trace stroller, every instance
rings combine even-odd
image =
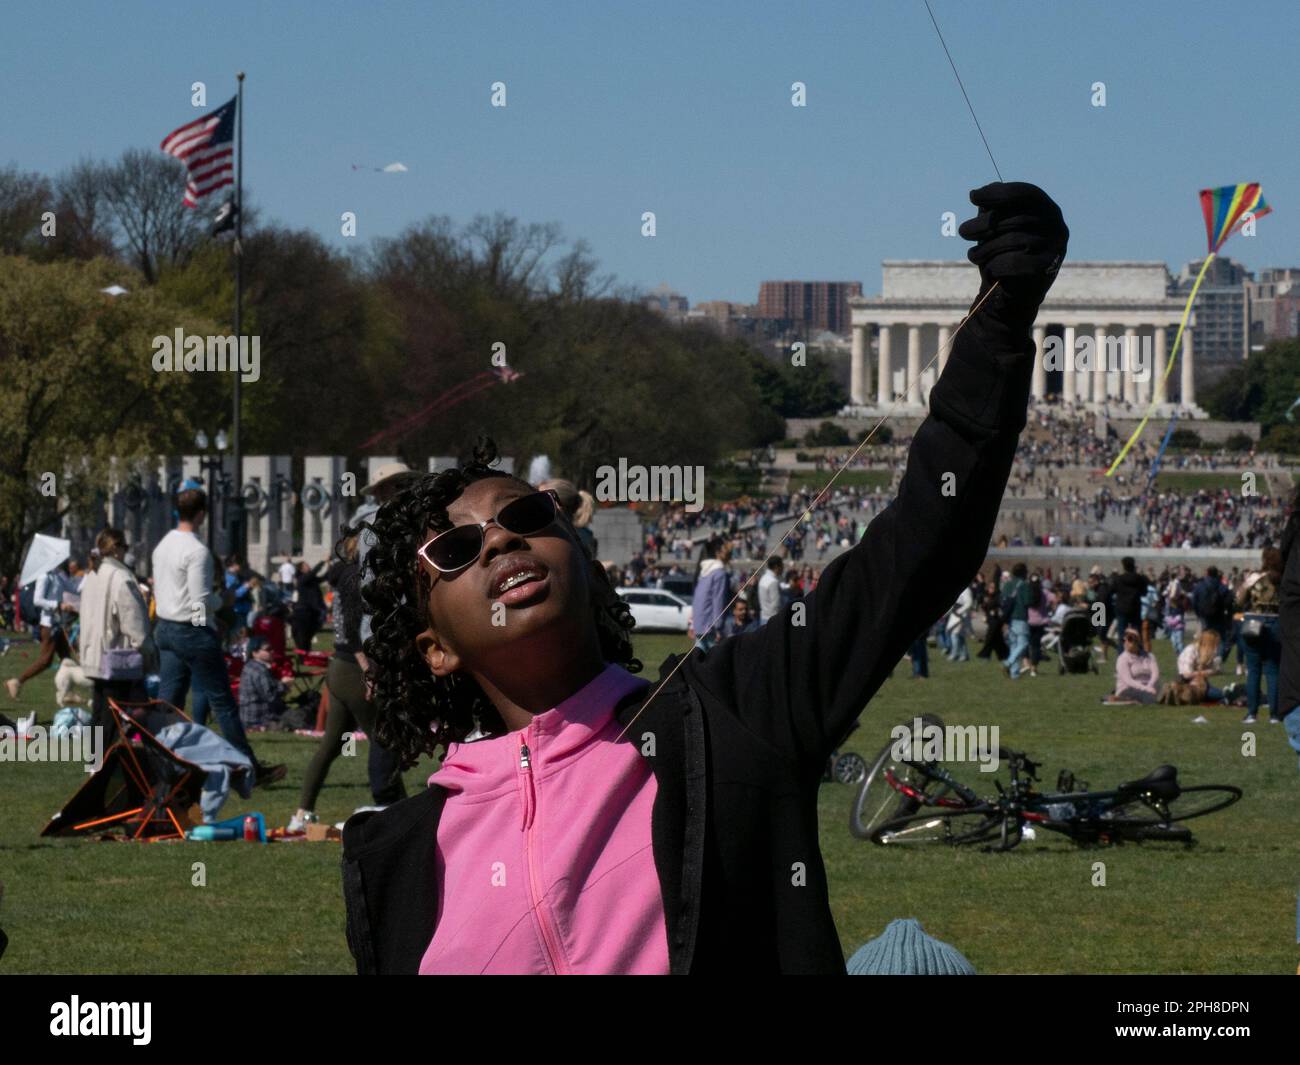
[[[1093,654],[1094,627],[1087,611],[1079,608],[1072,608],[1066,612],[1059,626],[1051,626],[1044,636],[1043,645],[1045,650],[1056,648],[1060,674],[1085,674],[1089,672],[1097,673],[1098,669]]]

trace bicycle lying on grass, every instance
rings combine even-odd
[[[1086,781],[1077,781],[1068,769],[1060,772],[1054,794],[1035,791],[1040,766],[1023,753],[1004,747],[993,753],[997,761],[1008,763],[1010,786],[995,780],[998,795],[985,798],[955,778],[938,760],[895,758],[895,743],[889,743],[874,760],[860,786],[850,813],[850,831],[857,837],[886,847],[925,844],[982,845],[985,850],[1008,851],[1040,829],[1061,833],[1082,844],[1155,841],[1193,843],[1192,831],[1179,823],[1221,810],[1241,799],[1241,789],[1228,785],[1181,786],[1174,766],[1164,764],[1145,777],[1108,791],[1090,792]],[[926,725],[944,726],[938,718],[927,716],[919,719]]]

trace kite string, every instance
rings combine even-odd
[[[1181,341],[1188,321],[1194,300],[1210,264],[1214,260],[1216,253],[1212,251],[1203,262],[1185,306],[1184,310],[1164,372],[1163,379],[1168,380],[1179,353]],[[1106,477],[1112,476],[1121,464],[1146,427],[1156,407],[1154,388],[1152,398],[1142,419],[1106,473]],[[1067,353],[1067,358],[1072,358],[1074,353]]]
[[[928,0],[924,0],[926,8],[944,51],[976,126],[999,180],[1004,181],[981,125],[975,112],[937,22]]]
[[[774,557],[801,522],[810,516],[813,508],[829,490],[839,476],[853,461],[893,412],[896,403],[891,405],[854,451],[832,475],[827,483],[778,543],[763,564],[756,567],[706,631],[710,631],[727,613],[769,561]],[[942,34],[928,0],[924,0],[930,18],[999,180],[1004,180]],[[618,737],[620,741],[641,713],[648,707],[689,657],[690,651],[680,656],[673,668],[638,709]],[[976,303],[953,331],[946,346],[941,347],[922,370],[927,369],[952,345],[961,329],[1000,284],[996,280],[986,294]],[[697,642],[690,650],[700,648]]]

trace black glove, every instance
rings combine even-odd
[[[1033,318],[1054,280],[1066,253],[1069,234],[1059,207],[1037,186],[1023,182],[999,183],[989,184],[970,193],[971,202],[980,209],[978,215],[962,224],[959,229],[960,237],[977,242],[967,256],[980,270],[982,283],[980,293],[981,298],[996,282],[1009,299],[1002,302],[1019,317]]]

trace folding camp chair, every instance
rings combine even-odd
[[[117,737],[105,752],[101,768],[87,780],[42,831],[41,836],[119,834],[125,839],[154,841],[183,838],[193,823],[189,810],[198,805],[206,771],[172,752],[158,740],[156,734],[171,724],[191,720],[184,712],[159,699],[135,704],[108,699],[108,703]]]

